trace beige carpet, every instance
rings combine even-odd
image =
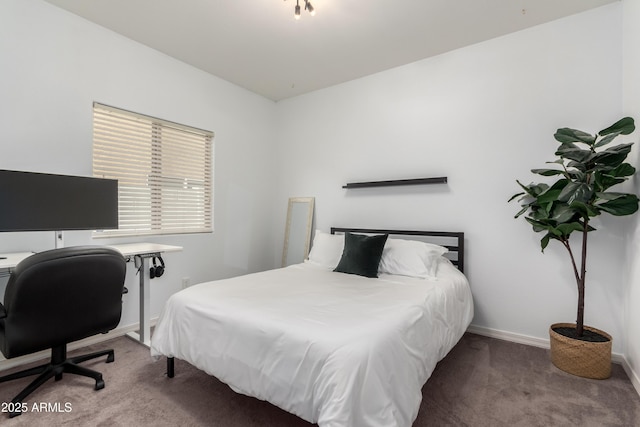
[[[546,350],[467,334],[445,359],[440,363],[423,389],[423,400],[415,426],[493,426],[595,426],[640,426],[640,399],[621,367],[614,364],[613,377],[603,381],[582,379],[563,373],[551,365]],[[168,379],[165,374],[165,361],[152,361],[146,348],[125,337],[121,337],[71,354],[88,352],[112,346],[116,351],[116,361],[111,364],[93,360],[85,365],[102,371],[106,385],[105,389],[94,392],[92,380],[67,374],[60,382],[50,381],[28,398],[29,409],[44,403],[45,412],[28,412],[10,420],[7,414],[0,414],[0,425],[4,427],[25,426],[182,426],[267,427],[310,426],[310,424],[267,403],[234,393],[226,385],[181,361],[176,361],[176,378]],[[0,403],[10,401],[30,380],[24,379],[0,384]]]

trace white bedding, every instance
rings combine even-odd
[[[237,392],[268,401],[310,422],[318,423],[321,427],[410,426],[416,418],[422,397],[421,389],[437,364],[459,340],[472,319],[473,306],[467,278],[445,259],[441,258],[437,280],[385,275],[375,279],[335,272],[307,263],[269,271],[196,285],[175,294],[168,300],[151,339],[151,355],[180,358],[226,383]]]

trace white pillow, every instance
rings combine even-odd
[[[341,258],[344,248],[344,234],[334,235],[317,230],[316,229],[312,247],[309,254],[308,261],[314,264],[333,269],[337,266]]]
[[[388,239],[385,245],[379,267],[379,272],[383,273],[422,278],[436,278],[438,262],[442,255],[448,252],[447,248],[437,245],[429,243],[417,241],[400,239]]]

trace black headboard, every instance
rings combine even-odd
[[[368,229],[356,228],[351,228],[331,227],[331,234],[342,233],[347,232],[369,234],[387,234],[391,236],[419,236],[423,238],[419,240],[428,241],[446,247],[449,251],[446,255],[455,266],[462,272],[464,272],[464,232],[423,231],[409,230]]]

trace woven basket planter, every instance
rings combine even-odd
[[[566,372],[577,376],[594,379],[605,379],[610,377],[611,373],[611,363],[612,337],[607,333],[592,327],[584,326],[584,330],[590,330],[609,339],[605,342],[591,342],[570,338],[555,332],[554,328],[564,327],[575,328],[575,324],[567,323],[557,323],[552,325],[549,330],[551,349],[551,359],[553,364],[560,369]]]

